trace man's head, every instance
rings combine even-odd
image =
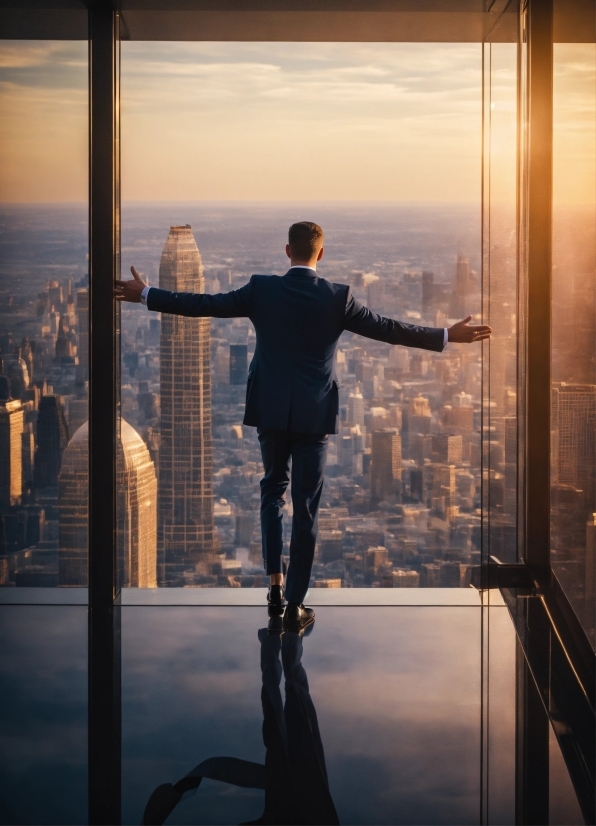
[[[323,245],[324,235],[320,226],[315,223],[306,221],[302,221],[294,224],[289,228],[288,241],[286,248],[286,252],[293,264],[308,264],[312,266],[316,261],[320,260],[323,254]]]

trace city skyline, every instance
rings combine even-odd
[[[450,587],[469,584],[472,567],[479,562],[479,470],[480,352],[460,352],[455,346],[438,355],[386,345],[346,334],[339,343],[337,372],[340,383],[340,433],[331,439],[328,473],[321,509],[321,534],[314,567],[313,587]],[[158,512],[169,496],[170,511],[178,509],[166,538],[161,517],[158,574],[159,584],[250,587],[265,585],[256,504],[262,467],[255,433],[241,424],[247,364],[255,348],[254,332],[248,319],[188,319],[152,313],[143,308],[122,307],[121,415],[139,432],[158,474]],[[451,297],[477,287],[473,239],[474,211],[430,214],[426,209],[359,208],[337,211],[327,205],[322,221],[334,240],[321,267],[322,274],[351,285],[355,295],[375,309],[419,324],[446,325]],[[234,208],[227,220],[224,206],[205,207],[194,226],[173,223],[164,249],[164,217],[182,217],[185,205],[151,211],[126,208],[123,224],[123,266],[131,259],[154,285],[181,290],[228,291],[246,282],[249,271],[280,272],[287,266],[273,242],[288,217],[283,210]],[[11,383],[28,399],[29,373],[36,387],[46,381],[26,404],[33,433],[23,433],[23,446],[36,445],[35,421],[40,403],[53,393],[63,397],[70,434],[86,415],[86,386],[83,359],[88,346],[86,275],[80,271],[67,278],[49,278],[32,305],[28,292],[13,296],[14,311],[31,343],[3,337]],[[8,580],[39,583],[58,550],[58,536],[52,539],[57,493],[34,487],[35,503],[15,506],[14,513],[39,514],[37,534],[32,528],[25,548],[15,533]],[[134,587],[142,582],[121,559],[120,582]],[[191,447],[188,415],[192,411],[197,428],[196,449]],[[393,459],[384,467],[384,432],[388,433]],[[369,242],[362,247],[352,226],[366,232]],[[286,541],[292,512],[289,499],[285,509]],[[253,259],[255,248],[267,253],[260,262]],[[479,309],[479,295],[469,294],[469,302]]]

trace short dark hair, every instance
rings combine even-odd
[[[306,221],[302,221],[293,224],[289,229],[288,240],[291,256],[296,259],[302,261],[307,261],[317,254],[323,243],[324,236],[323,231],[320,226],[315,223]]]

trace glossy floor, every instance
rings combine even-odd
[[[276,791],[292,773],[302,785],[282,797],[308,807],[314,821],[353,824],[478,824],[484,800],[491,823],[514,823],[515,702],[515,640],[505,607],[482,611],[478,606],[318,607],[316,625],[306,638],[266,633],[267,619],[262,608],[215,606],[127,606],[122,608],[122,750],[123,824],[140,823],[152,792],[162,784],[175,783],[209,758],[234,758],[208,764],[200,788],[177,803],[170,798],[168,823],[229,824],[255,820],[276,804]],[[3,695],[2,713],[3,821],[9,823],[84,823],[86,818],[86,608],[82,606],[10,606],[0,607]],[[488,770],[481,779],[481,754],[487,754]]]

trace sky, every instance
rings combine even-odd
[[[274,200],[479,202],[481,189],[481,131],[482,81],[480,44],[397,43],[340,43],[122,42],[122,192],[124,201]],[[85,42],[0,41],[0,202],[86,201],[87,195],[87,46]],[[595,47],[580,45],[557,54],[555,82],[556,197],[563,202],[593,201],[593,164]],[[509,164],[506,200],[510,200],[515,136],[515,45],[504,43],[505,52],[493,60],[494,160]],[[493,169],[495,193],[502,178],[497,167]]]
[[[473,201],[479,198],[480,164],[481,67],[479,44],[171,43],[134,43],[122,43],[122,188],[124,200],[362,200]],[[0,44],[0,153],[1,157],[0,196],[1,201],[84,201],[87,194],[87,60],[85,43],[23,42]]]

